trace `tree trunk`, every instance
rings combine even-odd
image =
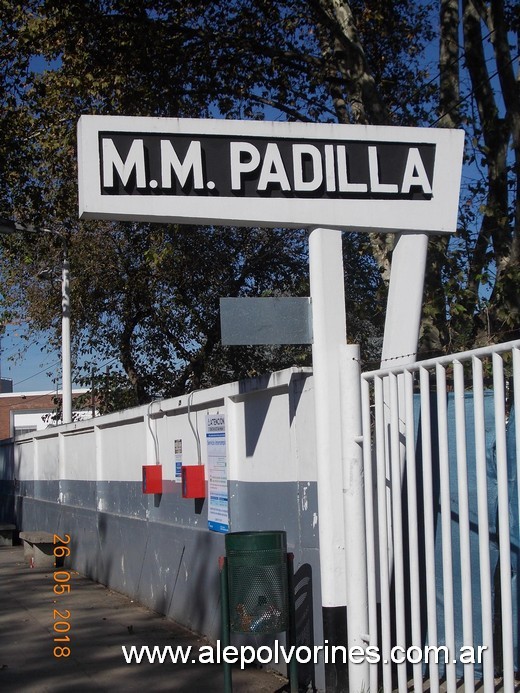
[[[519,312],[517,292],[511,284],[514,279],[511,272],[513,258],[518,259],[518,221],[512,225],[509,219],[508,162],[508,147],[514,128],[518,129],[518,93],[507,72],[512,66],[512,60],[506,58],[509,54],[508,39],[502,16],[503,3],[495,1],[491,7],[478,5],[472,0],[463,0],[463,13],[464,48],[467,67],[470,75],[482,133],[483,145],[482,152],[487,168],[488,184],[486,206],[469,273],[474,285],[475,294],[479,292],[479,277],[482,271],[489,263],[489,252],[492,246],[494,256],[496,276],[487,311],[491,332],[487,337],[487,342],[503,338],[509,327],[518,326]],[[487,64],[481,27],[482,21],[486,21],[492,37],[498,69],[502,85],[506,86],[507,98],[504,92],[507,117],[501,118]],[[513,140],[518,163],[518,132]],[[484,341],[481,335],[478,341]]]

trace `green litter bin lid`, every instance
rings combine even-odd
[[[237,552],[248,551],[274,551],[278,550],[286,553],[287,550],[286,531],[254,531],[252,532],[233,532],[225,535],[226,552],[228,556]]]

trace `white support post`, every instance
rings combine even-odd
[[[382,368],[399,366],[415,362],[416,358],[421,315],[428,240],[428,235],[423,233],[408,233],[398,236],[392,256],[391,274],[387,304],[381,364]]]
[[[317,228],[309,233],[310,290],[312,306],[313,340],[312,352],[316,427],[318,498],[322,607],[346,607],[345,543],[342,490],[343,486],[342,463],[340,360],[341,350],[346,343],[346,320],[344,294],[344,280],[341,230]]]
[[[341,388],[341,355],[346,343],[346,324],[342,243],[342,232],[338,230],[316,228],[309,233],[309,262],[313,333],[312,353],[315,409],[318,517],[322,611],[324,644],[329,646],[347,646],[345,534],[343,499]],[[348,690],[348,666],[338,661],[325,665],[325,685],[327,693],[334,693]]]
[[[365,647],[368,628],[368,611],[364,503],[359,346],[347,345],[342,238],[341,230],[317,228],[311,231],[309,238],[310,289],[312,305],[313,339],[312,349],[315,404],[320,557],[324,637],[329,646]],[[361,691],[368,686],[368,664],[350,665],[346,668],[325,672],[328,691]]]
[[[365,650],[368,643],[368,586],[365,518],[361,386],[360,350],[359,345],[345,345],[342,350],[341,368],[342,372],[341,383],[343,445],[343,496],[345,531],[345,548],[346,570],[348,648],[356,647]],[[359,663],[349,662],[349,691],[367,691],[370,685],[369,676],[369,666],[366,660]]]
[[[417,360],[417,356],[427,252],[428,235],[423,233],[406,233],[397,237],[392,257],[391,275],[388,295],[381,363],[381,368],[391,368],[412,364]],[[383,385],[385,427],[389,427],[392,432],[391,440],[386,453],[386,477],[392,480],[386,495],[387,519],[391,537],[387,552],[391,575],[395,575],[396,609],[397,644],[405,646],[405,626],[402,606],[404,598],[403,549],[401,534],[403,530],[401,510],[403,484],[406,473],[407,455],[406,442],[411,431],[407,431],[405,374],[401,374],[395,377],[385,378]],[[405,686],[407,673],[404,665],[398,668],[399,688]],[[389,667],[385,667],[386,686],[391,676]],[[390,581],[385,587],[390,590]]]

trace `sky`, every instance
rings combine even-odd
[[[38,334],[30,345],[22,335],[24,329],[13,325],[7,325],[4,333],[0,339],[0,377],[13,380],[13,392],[20,393],[40,392],[51,393],[61,390],[62,380],[61,349],[48,351],[48,341],[43,333]],[[105,372],[108,365],[114,370],[118,370],[117,359],[106,359],[95,353],[88,356],[88,363],[96,367],[98,376]],[[72,385],[74,389],[84,389],[90,387],[90,382],[79,383],[73,380]],[[78,366],[83,366],[82,377],[90,371],[84,359],[80,359]],[[74,362],[72,366],[74,379]]]
[[[57,387],[56,380],[59,388],[61,385],[61,354],[57,352],[48,353],[45,349],[45,342],[44,338],[33,344],[25,351],[27,343],[20,335],[20,329],[15,326],[7,326],[0,343],[0,369],[1,377],[13,380],[13,392],[29,392],[36,391],[55,392]]]

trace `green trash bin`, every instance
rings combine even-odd
[[[236,633],[274,634],[289,629],[289,600],[286,532],[282,531],[230,532],[225,537],[228,579],[230,631]]]

